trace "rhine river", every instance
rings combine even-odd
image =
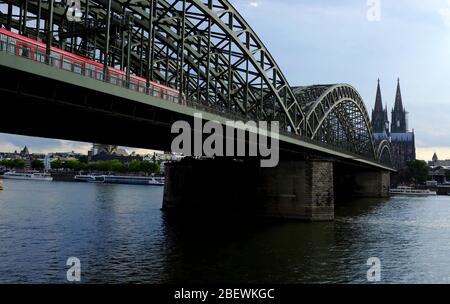
[[[416,198],[394,198],[390,200],[361,200],[336,205],[336,222],[328,223],[273,222],[234,220],[181,220],[168,217],[160,210],[163,192],[163,187],[22,181],[4,180],[5,190],[0,192],[0,283],[66,283],[67,259],[71,256],[81,260],[81,282],[86,283],[312,283],[367,283],[367,260],[372,256],[381,260],[381,283],[450,283],[450,197]]]

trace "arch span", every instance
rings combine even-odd
[[[321,85],[306,87],[301,87],[293,89],[298,99],[306,110],[307,129],[305,133],[312,139],[364,156],[374,159],[377,155],[375,145],[370,119],[362,98],[355,88],[347,84],[336,84],[332,85]]]
[[[274,59],[263,43],[250,26],[228,0],[80,0],[83,17],[79,22],[68,21],[66,0],[3,0],[0,7],[0,25],[23,35],[38,39],[63,49],[143,77],[150,81],[156,81],[176,89],[192,104],[213,108],[215,113],[231,114],[249,120],[279,121],[282,130],[304,136],[335,147],[373,159],[379,159],[368,114],[361,97],[352,86],[344,84],[292,88]]]
[[[381,163],[391,166],[393,166],[392,151],[392,147],[390,141],[386,139],[384,139],[378,144],[377,153],[377,160]]]
[[[52,44],[102,62],[107,55],[108,65],[130,70],[134,74],[163,83],[177,89],[193,102],[251,119],[264,120],[278,120],[284,129],[298,134],[302,131],[305,121],[304,113],[281,70],[265,46],[256,34],[235,8],[226,0],[79,0],[84,17],[80,23],[67,21],[64,1],[54,0]],[[48,2],[33,0],[22,1],[16,0],[5,0],[6,5],[15,6],[14,11],[20,11],[25,18],[9,20],[3,16],[1,23],[25,35],[45,40],[48,36],[36,21],[38,17],[47,23],[50,11]],[[110,31],[105,30],[110,15]],[[8,8],[1,11],[6,15]]]

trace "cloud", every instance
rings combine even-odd
[[[26,145],[31,153],[45,154],[55,152],[71,152],[73,151],[77,153],[86,154],[92,147],[92,143],[79,142],[73,141],[53,139],[26,136],[0,133],[0,152],[8,152],[21,151]],[[144,155],[151,154],[155,152],[160,153],[160,151],[136,148],[128,147],[124,147],[128,153],[136,152],[136,154]]]
[[[9,152],[20,151],[21,149],[20,147],[8,142],[0,142],[0,152]]]
[[[260,3],[257,1],[251,1],[250,3],[249,1],[249,6],[256,8],[259,7]]]
[[[18,151],[22,150],[26,145],[31,153],[39,153],[62,152],[69,152],[73,151],[85,154],[91,148],[92,144],[72,141],[53,139],[34,137],[18,135],[8,134],[4,134],[0,133],[0,152],[11,152]]]
[[[450,0],[447,0],[444,7],[440,8],[439,10],[439,14],[443,19],[445,24],[449,27],[450,27]]]

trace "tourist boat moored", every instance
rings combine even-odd
[[[165,181],[163,177],[149,177],[127,176],[103,175],[99,176],[89,175],[75,175],[75,180],[79,182],[97,183],[116,184],[123,184],[142,185],[163,186]]]
[[[116,176],[110,175],[112,176],[104,176],[105,182],[105,183],[116,184],[127,184],[140,185],[144,185],[163,186],[164,184],[164,178],[162,177],[148,177],[126,176]]]
[[[17,173],[13,171],[9,171],[11,172],[6,172],[3,176],[4,179],[28,180],[43,181],[53,181],[53,179],[51,175],[47,173]]]
[[[104,176],[86,175],[78,175],[76,176],[75,177],[75,181],[80,182],[97,183],[105,183]]]
[[[436,196],[437,194],[438,193],[428,190],[429,189],[423,190],[419,189],[415,189],[411,187],[401,186],[398,187],[394,189],[390,189],[390,194],[392,195],[405,196]]]

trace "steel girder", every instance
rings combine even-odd
[[[53,15],[54,44],[67,50],[87,56],[104,62],[107,53],[108,65],[127,68],[133,73],[163,83],[179,90],[189,100],[221,111],[239,115],[247,119],[264,120],[278,120],[285,130],[300,134],[304,128],[305,118],[303,112],[282,72],[262,42],[242,17],[227,0],[111,0],[110,29],[109,42],[106,38],[106,26],[108,18],[108,0],[81,0],[81,8],[87,17],[80,23],[68,22],[65,16],[66,10],[65,1],[55,0]],[[20,11],[20,16],[14,16],[13,28],[26,35],[46,39],[45,25],[39,27],[40,36],[37,34],[36,25],[42,23],[33,21],[39,19],[47,24],[49,15],[48,2],[36,0],[7,0],[2,3],[15,5],[15,11]],[[264,102],[270,94],[272,103]],[[2,18],[1,23],[6,24],[8,18]],[[111,45],[106,53],[105,45]],[[27,21],[23,22],[22,16],[26,16]],[[6,9],[1,10],[6,15]]]
[[[279,121],[283,130],[305,136],[374,159],[378,158],[368,114],[361,97],[355,89],[348,85],[325,85],[291,88],[275,61],[262,42],[238,12],[225,0],[80,0],[84,17],[82,22],[69,22],[66,17],[66,0],[54,0],[53,15],[49,18],[49,1],[39,0],[0,0],[0,24],[24,35],[37,38],[44,41],[51,37],[54,45],[146,78],[176,88],[192,104],[199,104],[223,113],[229,113],[246,120]],[[48,30],[50,19],[52,23],[51,36]]]
[[[377,157],[374,138],[370,119],[362,98],[359,94],[352,86],[345,84],[336,84],[334,85],[320,85],[294,88],[294,92],[306,111],[307,128],[306,135],[312,139],[361,155],[374,159]]]

